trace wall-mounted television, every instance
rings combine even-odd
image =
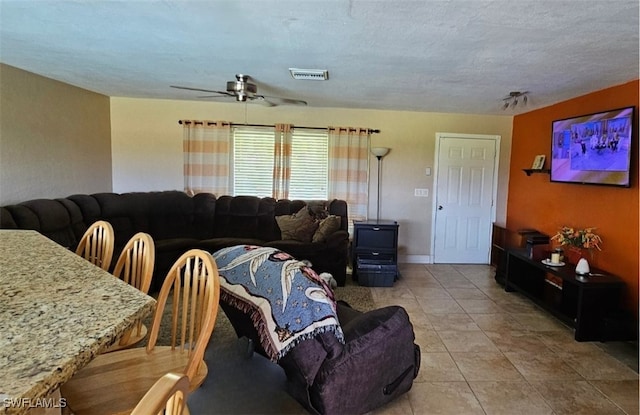
[[[607,185],[629,187],[633,138],[634,106],[552,121],[552,141],[550,171],[550,181],[555,182]]]

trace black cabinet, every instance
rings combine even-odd
[[[568,264],[564,266],[547,266],[539,260],[530,258],[526,249],[507,249],[507,256],[505,278],[505,291],[512,291],[517,290],[547,310],[566,324],[575,328],[575,341],[609,340],[603,331],[604,319],[616,308],[619,303],[624,285],[622,280],[601,270],[591,268],[591,276],[583,277],[575,274],[575,266]]]
[[[506,267],[506,250],[508,246],[508,241],[509,231],[504,227],[494,223],[492,233],[492,242],[490,259],[490,263],[495,269],[495,280],[504,286]]]
[[[352,258],[353,278],[362,285],[371,286],[392,286],[394,281],[398,278],[397,254],[398,232],[399,225],[396,221],[374,220],[367,221],[354,221],[354,234],[352,248]]]
[[[545,249],[544,244],[548,244],[549,237],[540,233],[534,229],[520,229],[516,231],[512,231],[504,226],[494,223],[492,229],[491,261],[490,263],[495,269],[495,279],[499,284],[504,285],[505,279],[507,259],[507,250],[511,248],[525,248],[530,238],[535,242],[543,244],[538,248]]]

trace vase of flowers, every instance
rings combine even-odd
[[[582,248],[570,245],[571,246],[568,246],[565,252],[565,256],[569,264],[576,265],[578,262],[583,256],[583,252]]]
[[[594,232],[596,228],[592,227],[581,229],[564,226],[550,239],[555,241],[562,246],[566,246],[565,255],[569,263],[576,264],[583,255],[584,250],[589,251],[593,256],[593,250],[601,250],[600,245],[602,241],[601,237]]]

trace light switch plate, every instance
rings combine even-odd
[[[425,170],[426,177],[427,176],[431,176],[431,167],[427,167]]]
[[[423,188],[415,188],[414,191],[414,196],[419,197],[428,197],[429,195],[429,189]]]

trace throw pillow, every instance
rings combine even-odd
[[[305,206],[296,213],[292,215],[288,215],[276,216],[276,220],[281,232],[281,238],[285,240],[289,239],[304,242],[311,242],[313,236],[319,224],[312,218],[307,207]]]
[[[326,240],[327,236],[339,230],[341,225],[341,216],[331,215],[324,219],[319,222],[318,228],[315,232],[312,239],[313,242],[321,242]]]
[[[311,215],[315,220],[319,221],[328,217],[329,213],[326,201],[310,201],[306,203]]]

